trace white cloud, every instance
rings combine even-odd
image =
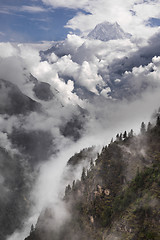
[[[148,1],[146,2],[146,1],[140,4],[134,5],[133,9],[136,13],[139,18],[144,20],[144,21],[149,19],[150,17],[155,18],[160,18],[160,11],[158,5],[159,7],[160,1]],[[142,10],[143,7],[143,12]]]
[[[18,54],[18,50],[10,43],[9,42],[7,43],[0,43],[0,58],[7,58],[12,56],[16,56]]]
[[[157,57],[156,55],[155,57],[153,57],[152,61],[154,62],[152,63],[159,64],[160,64],[160,56]]]
[[[47,4],[51,5],[56,8],[59,7],[63,7],[70,8],[74,9],[83,8],[88,5],[88,0],[82,0],[77,2],[76,0],[68,0],[67,2],[64,0],[58,1],[60,0],[41,0],[46,4]]]
[[[42,7],[43,6],[35,5],[26,5],[18,6],[14,5],[16,6],[12,5],[2,5],[0,11],[0,13],[7,14],[11,14],[15,15],[20,13],[21,12],[25,12],[34,13],[32,14],[36,13],[40,13],[49,11],[50,9]]]
[[[39,6],[33,6],[25,5],[21,7],[20,10],[26,12],[35,13],[48,11],[46,9]]]
[[[119,79],[115,79],[114,83],[115,82],[116,83],[120,83],[122,81]]]
[[[94,94],[98,94],[98,92],[96,88],[97,84],[101,85],[105,85],[104,84],[102,77],[99,75],[97,73],[98,70],[95,64],[90,63],[86,61],[85,60],[82,64],[81,69],[80,67],[79,73],[77,77],[77,83],[78,81],[79,85],[84,86],[90,91],[96,93]]]

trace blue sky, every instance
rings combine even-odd
[[[64,8],[58,8],[54,9],[45,5],[41,1],[37,1],[25,0],[0,0],[0,41],[25,42],[34,42],[46,40],[48,41],[57,40],[61,40],[65,38],[67,33],[72,30],[64,27],[68,20],[72,18],[76,14],[76,10]],[[29,8],[30,5],[33,8]]]
[[[152,1],[144,1],[140,4],[136,4],[136,0],[131,0],[130,4],[125,0],[117,0],[113,1],[109,0],[96,0],[98,1],[86,0],[81,1],[73,0],[0,0],[0,42],[4,41],[17,42],[35,42],[44,41],[63,40],[70,31],[78,32],[78,29],[84,32],[94,28],[96,24],[106,20],[113,22],[117,21],[125,31],[129,32],[138,36],[144,35],[149,36],[151,31],[145,27],[145,25],[154,28],[160,25],[160,0]],[[67,24],[68,28],[63,27]]]

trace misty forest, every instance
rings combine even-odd
[[[69,32],[64,40],[34,42],[0,41],[0,240],[160,240],[160,234],[160,26],[149,25],[144,17],[142,28],[139,18],[138,2],[144,2],[144,6],[150,3],[150,9],[154,12],[150,2],[154,2],[158,13],[157,5],[159,1],[130,1],[135,3],[134,12],[130,10],[130,15],[136,23],[127,28],[126,18],[118,21],[106,15],[104,19],[98,14],[94,23],[90,19],[95,16],[92,7],[82,7],[83,3],[76,3],[78,8],[90,13],[78,12],[76,16],[68,22],[69,27],[76,30],[75,23],[82,32]],[[44,1],[56,7],[65,7],[64,1]],[[69,1],[67,8],[76,9],[75,1]],[[88,19],[88,30],[87,28],[84,19]],[[23,8],[23,11],[30,11],[30,8]],[[82,19],[84,24],[79,28]]]

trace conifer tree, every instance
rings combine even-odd
[[[122,132],[119,137],[119,140],[122,141]]]
[[[116,141],[119,141],[119,134],[117,134],[116,137]]]
[[[147,127],[147,131],[150,131],[152,126],[150,122],[149,122]]]
[[[68,195],[71,191],[71,187],[69,183],[68,187],[67,185],[65,191],[65,196],[69,196]]]
[[[130,129],[132,130],[128,133],[128,137],[132,138],[133,136],[133,129]]]
[[[159,126],[160,126],[160,116],[158,116],[157,119],[156,125]]]
[[[72,184],[72,189],[74,192],[75,188],[75,179]]]
[[[146,130],[146,126],[144,122],[142,122],[140,131],[142,135],[145,134]]]
[[[127,132],[125,131],[123,135],[123,138],[126,139],[127,137]]]
[[[92,170],[94,168],[93,159],[91,159],[90,164],[90,169]]]
[[[35,229],[33,223],[31,226],[30,235],[33,231],[34,232]]]
[[[86,177],[86,174],[84,166],[83,168],[81,177],[81,181],[84,181]]]

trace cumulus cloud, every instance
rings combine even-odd
[[[62,117],[67,119],[71,116],[75,109],[71,106],[73,103],[81,106],[86,107],[86,103],[80,99],[75,92],[75,88],[78,86],[84,87],[89,91],[97,95],[99,94],[106,98],[119,97],[111,94],[114,90],[119,91],[119,96],[125,92],[128,86],[134,94],[146,82],[148,85],[156,87],[158,83],[158,75],[159,71],[158,62],[158,58],[153,58],[153,63],[151,56],[153,57],[158,46],[155,47],[155,43],[158,36],[151,39],[148,46],[138,49],[136,44],[135,44],[129,40],[118,40],[110,41],[105,43],[98,40],[86,40],[74,35],[68,35],[67,39],[64,42],[61,51],[62,57],[58,57],[53,51],[48,57],[49,61],[41,61],[39,51],[31,46],[20,44],[18,46],[14,46],[8,43],[5,44],[1,44],[1,77],[14,83],[28,96],[36,100],[37,99],[33,92],[34,83],[29,81],[29,71],[40,81],[44,81],[49,83],[59,103],[54,99],[47,103],[42,103],[48,116],[48,121],[43,125],[45,119],[45,115],[35,113],[30,115],[26,121],[28,128],[32,129],[37,128],[47,128],[43,126],[48,126],[56,133],[55,129],[49,123],[54,116],[55,127],[61,122]],[[68,109],[67,111],[59,110],[61,104],[66,105]],[[72,53],[63,56],[63,50],[68,49]],[[140,57],[145,52],[150,53],[149,57],[142,58]],[[139,63],[140,67],[135,65],[135,58]],[[148,63],[145,67],[140,66],[142,63]],[[31,122],[35,122],[38,124],[28,124]],[[124,85],[121,91],[121,85]],[[148,59],[149,63],[144,60]],[[60,92],[57,94],[56,89]],[[112,85],[115,81],[115,86]],[[9,66],[10,71],[7,70]],[[116,73],[121,72],[121,74]],[[115,88],[117,86],[117,90]]]
[[[97,74],[97,69],[96,65],[92,64],[90,64],[86,61],[85,60],[82,64],[82,65],[79,72],[79,76],[77,78],[79,85],[84,86],[90,91],[96,94],[98,94],[98,92],[96,88],[97,84],[102,85],[104,83],[101,76]]]
[[[26,121],[28,128],[33,129],[37,126],[42,129],[45,126],[50,126],[49,121],[52,122],[52,117],[54,116],[56,126],[61,122],[62,116],[67,119],[71,116],[75,109],[72,107],[72,104],[77,104],[86,108],[86,102],[81,100],[75,92],[75,87],[80,86],[97,95],[100,95],[106,98],[117,98],[118,96],[110,94],[116,90],[125,92],[127,87],[132,88],[131,90],[135,94],[144,82],[151,86],[157,86],[159,69],[158,62],[158,58],[153,58],[153,63],[151,56],[154,56],[156,50],[155,43],[158,36],[151,39],[148,46],[138,49],[137,45],[129,40],[118,40],[110,41],[105,43],[98,40],[87,40],[74,35],[68,35],[67,39],[64,42],[61,51],[62,57],[58,57],[53,51],[48,57],[49,61],[42,61],[38,50],[33,48],[34,47],[21,44],[15,46],[8,43],[4,44],[1,44],[1,77],[14,83],[28,96],[36,100],[40,101],[44,108],[49,120],[43,125],[43,121],[45,121],[45,115],[35,113],[30,115]],[[49,83],[54,94],[55,94],[55,98],[48,103],[44,103],[37,99],[33,91],[34,84],[29,79],[29,73],[32,73],[39,81],[43,81]],[[146,51],[148,54],[150,51],[150,56],[143,58],[139,57]],[[67,111],[59,110],[61,104],[67,106]],[[142,61],[136,67],[134,59],[141,59]],[[148,64],[144,67],[140,66],[142,62]],[[67,48],[70,53],[69,54],[63,53]],[[37,124],[31,126],[30,122],[36,122]],[[121,91],[121,85],[124,85]],[[149,63],[144,60],[148,59]],[[128,68],[126,64],[130,64]],[[121,75],[117,73],[121,71]],[[112,86],[114,82],[116,86]],[[7,70],[9,66],[10,71]],[[117,86],[117,90],[115,88]]]

